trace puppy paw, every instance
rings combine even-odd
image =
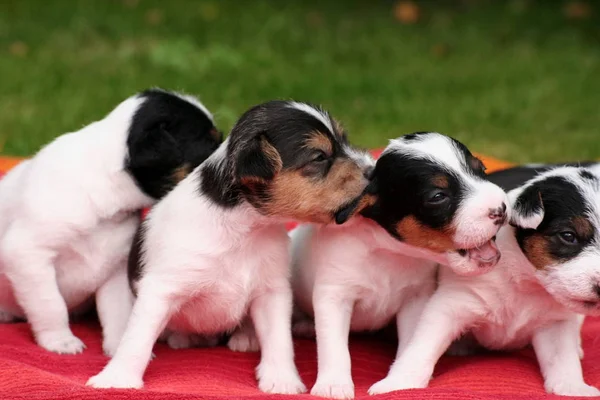
[[[305,319],[296,322],[293,324],[292,329],[293,336],[298,338],[313,339],[316,337],[315,326],[313,321],[309,319]]]
[[[276,394],[298,394],[305,393],[307,389],[300,378],[295,368],[292,370],[286,370],[279,368],[265,368],[260,366],[257,369],[257,379],[259,388],[262,392]]]
[[[228,348],[233,351],[240,352],[257,352],[261,349],[257,338],[253,329],[252,330],[244,329],[237,329],[230,338],[227,344]]]
[[[143,383],[142,379],[126,371],[116,369],[107,367],[100,373],[87,381],[86,385],[96,388],[107,388],[138,389],[143,387]]]
[[[311,391],[311,395],[321,397],[337,399],[354,399],[354,385],[352,381],[323,381],[317,380]]]
[[[546,384],[546,391],[557,395],[566,396],[593,397],[600,396],[600,390],[592,386],[588,385],[583,382],[573,383],[565,382],[561,382],[556,384]]]
[[[60,354],[77,354],[82,352],[86,347],[84,343],[70,332],[70,330],[57,332],[48,332],[37,335],[37,342],[40,346],[49,351]]]

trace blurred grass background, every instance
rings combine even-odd
[[[510,0],[400,1],[318,0],[300,1],[68,0],[0,0],[0,153],[27,156],[56,136],[103,117],[117,102],[146,87],[157,86],[196,94],[214,112],[220,129],[228,130],[242,111],[255,103],[274,98],[293,98],[322,104],[345,124],[354,143],[369,147],[386,145],[387,139],[416,130],[435,130],[455,136],[476,151],[513,161],[560,161],[600,157],[600,5],[594,1]]]

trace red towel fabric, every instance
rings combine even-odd
[[[100,371],[108,361],[101,351],[101,330],[95,318],[91,316],[72,323],[73,332],[86,343],[87,348],[82,354],[63,356],[48,352],[35,345],[28,324],[0,324],[0,399],[79,399],[186,400],[199,399],[216,400],[225,398],[246,399],[277,399],[292,396],[267,395],[258,391],[253,369],[258,365],[259,355],[235,353],[226,348],[173,350],[162,344],[157,344],[155,348],[156,357],[150,364],[144,377],[145,387],[141,390],[98,390],[85,387],[86,380]],[[544,393],[542,379],[534,354],[530,349],[512,353],[498,353],[466,357],[443,357],[438,364],[429,388],[422,390],[412,390],[376,396],[381,399],[483,399],[514,400],[558,398]],[[352,369],[357,398],[372,398],[366,394],[369,386],[385,376],[395,354],[395,338],[389,334],[352,336],[351,341]],[[583,362],[584,375],[588,383],[600,387],[600,318],[588,318],[583,328],[583,344],[585,355]],[[305,383],[309,389],[316,380],[316,347],[313,340],[295,340],[296,364]],[[483,157],[490,170],[505,167],[509,164]],[[0,169],[14,166],[14,160],[0,160]],[[308,394],[295,397],[311,398]]]

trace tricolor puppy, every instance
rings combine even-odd
[[[131,259],[131,274],[137,297],[129,323],[116,354],[102,372],[89,380],[87,384],[97,387],[139,388],[155,342],[164,329],[184,335],[213,335],[234,330],[248,316],[255,328],[262,352],[256,373],[260,390],[274,393],[298,393],[306,390],[295,368],[291,329],[292,295],[290,283],[289,239],[283,222],[292,219],[316,223],[345,222],[339,213],[365,189],[372,166],[370,158],[349,146],[344,131],[325,111],[307,104],[287,101],[272,101],[252,108],[239,119],[225,143],[203,164],[184,180],[153,209],[144,223]]]
[[[127,259],[134,234],[139,226],[139,210],[152,204],[214,151],[222,140],[221,133],[216,130],[210,113],[195,98],[155,89],[143,92],[124,101],[103,119],[72,133],[64,134],[46,146],[31,159],[22,163],[8,173],[0,182],[0,321],[5,322],[25,318],[31,325],[37,343],[49,351],[72,354],[82,351],[85,346],[69,329],[69,314],[86,310],[94,298],[103,329],[105,353],[110,354],[115,350],[127,319],[131,302],[127,280]]]
[[[379,330],[396,318],[399,337],[398,355],[402,352],[409,339],[424,305],[435,289],[437,264],[441,263],[455,268],[458,273],[470,275],[486,272],[496,264],[499,256],[492,239],[506,219],[505,213],[506,195],[499,187],[486,180],[483,164],[458,141],[437,133],[416,133],[392,141],[377,162],[370,186],[358,203],[365,217],[358,216],[341,227],[304,225],[292,231],[293,271],[293,288],[297,307],[315,321],[318,350],[318,376],[311,393],[319,396],[337,398],[354,398],[354,391],[348,346],[348,332]],[[301,320],[293,325],[296,335],[308,334],[311,328],[309,321]]]
[[[447,269],[440,270],[439,287],[426,306],[412,338],[392,367],[389,376],[371,390],[375,393],[392,390],[426,387],[439,358],[453,340],[465,333],[476,340],[479,345],[489,349],[517,349],[531,344],[537,357],[547,392],[560,395],[583,396],[600,396],[600,391],[584,382],[580,360],[583,355],[580,346],[580,328],[584,315],[600,315],[600,167],[594,166],[589,168],[561,167],[544,172],[508,193],[512,206],[511,226],[502,227],[496,239],[503,258],[497,267],[488,274],[470,278],[464,278]]]

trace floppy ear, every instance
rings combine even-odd
[[[184,162],[184,157],[175,140],[167,130],[164,124],[157,124],[151,127],[151,128],[131,133],[127,141],[128,153],[127,167],[131,172],[146,193],[156,198],[162,196],[166,186],[173,185],[175,180],[180,178],[172,176],[176,171]]]
[[[524,190],[516,189],[508,193],[509,200],[512,207],[510,221],[511,225],[526,229],[536,229],[541,223],[543,221],[545,212],[540,191],[534,186],[526,187]]]
[[[235,178],[242,186],[252,191],[264,185],[275,177],[282,167],[282,160],[277,150],[268,140],[265,135],[260,135],[245,145],[238,155],[235,170]]]

